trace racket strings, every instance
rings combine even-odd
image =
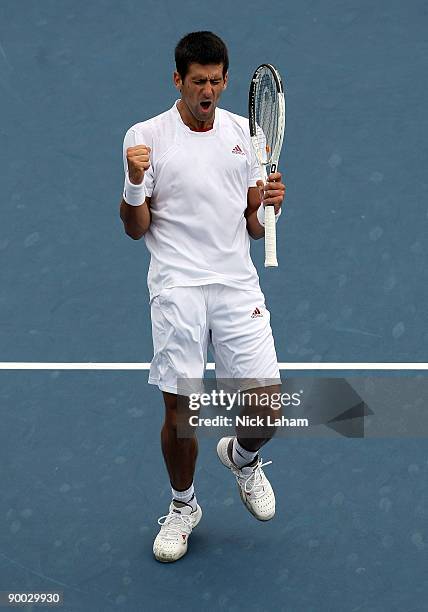
[[[270,70],[263,68],[260,74],[256,88],[254,98],[257,143],[262,163],[268,164],[272,156],[277,137],[278,129],[278,92],[276,84]]]

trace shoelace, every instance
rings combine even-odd
[[[263,473],[262,468],[272,463],[272,461],[263,462],[260,458],[250,475],[243,475],[241,470],[234,468],[233,471],[241,486],[242,480],[244,484],[244,489],[245,493],[253,494],[255,499],[264,494],[263,481]]]
[[[171,511],[168,515],[163,516],[158,519],[158,524],[162,526],[162,537],[169,540],[174,540],[184,532],[188,535],[192,532],[192,520],[190,516]]]

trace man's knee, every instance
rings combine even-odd
[[[182,428],[180,430],[184,437],[192,436],[194,429],[189,426],[189,401],[187,397],[164,392],[163,392],[165,407],[165,412],[164,427],[176,431],[179,426]]]

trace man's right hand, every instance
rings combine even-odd
[[[145,171],[150,167],[150,158],[149,156],[151,149],[145,145],[140,145],[133,147],[129,147],[126,152],[128,168],[129,180],[136,185],[141,184],[144,178]]]

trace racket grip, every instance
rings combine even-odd
[[[276,249],[276,228],[275,211],[273,205],[266,205],[265,208],[265,267],[277,267],[278,265]]]

